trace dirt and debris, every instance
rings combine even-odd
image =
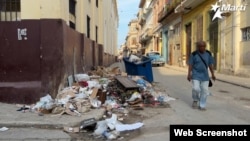
[[[166,91],[158,88],[153,84],[148,82],[141,76],[132,76],[121,71],[118,67],[112,68],[97,67],[85,74],[76,74],[74,77],[75,81],[67,87],[61,90],[54,99],[48,94],[41,98],[36,104],[30,105],[18,105],[18,111],[27,112],[32,112],[36,113],[40,116],[47,114],[62,116],[66,114],[73,116],[77,116],[81,117],[84,113],[87,113],[91,110],[102,108],[106,111],[102,119],[88,119],[80,123],[82,124],[72,127],[66,126],[62,129],[73,137],[76,136],[81,138],[82,134],[85,138],[88,137],[93,140],[100,139],[121,139],[126,138],[126,135],[138,130],[144,126],[143,120],[146,118],[136,113],[147,108],[168,108],[169,106],[168,101],[176,99],[169,97],[166,93]],[[130,89],[126,89],[127,84],[122,84],[125,82],[133,83],[137,87],[130,87]],[[117,79],[118,77],[122,79]],[[126,80],[128,81],[121,81]]]

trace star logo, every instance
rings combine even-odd
[[[221,13],[220,6],[218,4],[219,1],[220,4],[222,1],[223,0],[218,0],[218,2],[217,1],[216,4],[210,6],[212,6],[211,10],[215,12],[215,16],[214,14],[212,21],[217,18],[218,18],[222,19],[222,15],[221,17],[222,11]]]
[[[216,1],[216,4],[214,5],[212,5],[212,9],[211,10],[215,12],[216,12],[219,7],[220,7]]]
[[[221,17],[222,12],[219,10],[221,9],[217,10],[214,16],[213,17],[212,22],[215,18],[219,18],[222,19],[222,15]]]

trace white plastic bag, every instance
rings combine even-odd
[[[94,131],[94,135],[102,135],[107,129],[108,128],[105,120],[101,121],[98,121],[96,126],[96,130]]]
[[[91,105],[95,108],[97,108],[101,107],[101,103],[102,105],[101,101],[100,101],[96,99],[90,99],[90,101]]]
[[[136,100],[137,98],[141,99],[142,98],[140,93],[136,92],[134,93],[133,93],[129,100],[126,100],[130,102],[131,102]]]
[[[88,85],[88,86],[90,89],[95,88],[101,88],[101,84],[100,86],[99,82],[95,81],[87,81]]]
[[[90,79],[89,75],[85,74],[77,74],[75,75],[75,79],[77,82],[84,81],[89,81]]]
[[[37,109],[42,108],[49,110],[52,109],[55,104],[54,105],[54,100],[52,98],[48,93],[46,96],[40,98],[40,101],[36,103],[36,104],[33,108],[33,109]]]
[[[133,62],[140,61],[140,58],[134,55],[131,55],[129,59],[130,62]]]
[[[111,130],[114,130],[117,123],[117,115],[116,114],[112,114],[112,117],[110,119],[106,119],[107,125]]]

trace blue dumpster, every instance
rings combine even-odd
[[[123,58],[125,66],[126,72],[129,75],[131,75],[144,76],[147,81],[151,83],[152,82],[154,81],[153,76],[152,65],[151,61],[153,60],[151,59],[143,56],[142,59],[142,61],[137,63],[138,62],[131,62],[130,63],[129,58]]]

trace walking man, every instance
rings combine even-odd
[[[198,108],[201,110],[206,110],[206,105],[207,97],[209,94],[208,86],[209,84],[209,80],[210,80],[209,76],[208,67],[211,73],[212,77],[212,78],[215,82],[216,79],[213,69],[214,60],[211,54],[212,53],[207,50],[206,49],[206,44],[204,41],[200,41],[196,43],[197,50],[193,52],[190,56],[189,63],[187,80],[190,81],[192,81],[192,94],[193,102],[192,107],[194,108]]]

